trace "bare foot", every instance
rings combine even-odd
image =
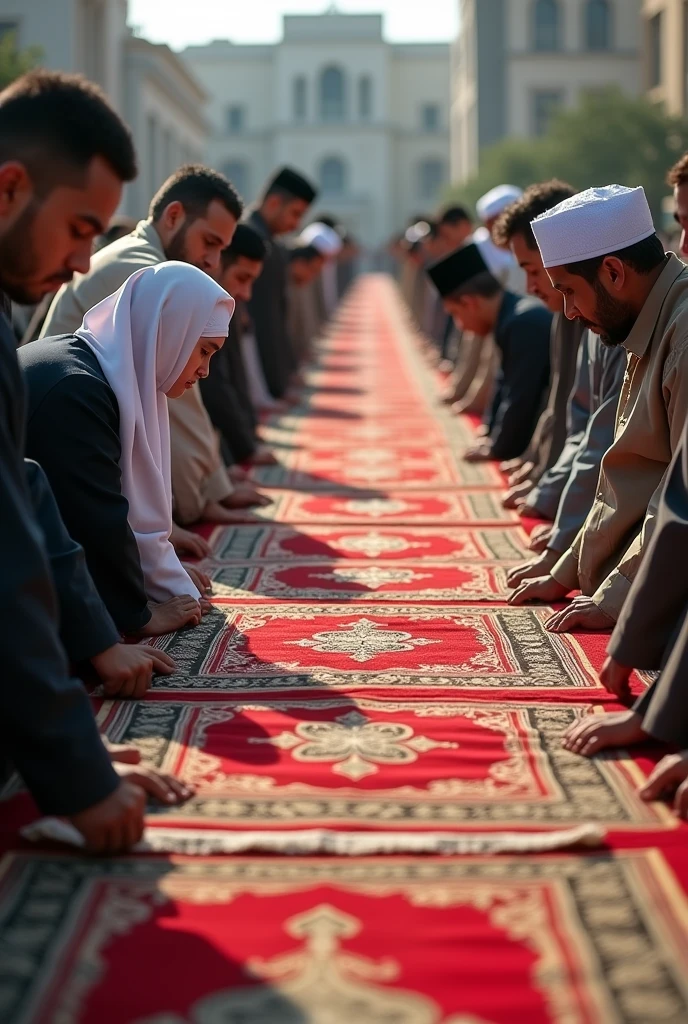
[[[565,734],[562,743],[563,747],[573,753],[588,757],[594,756],[605,749],[613,747],[625,747],[643,742],[648,735],[642,730],[642,717],[631,710],[600,715],[589,715],[571,725]]]

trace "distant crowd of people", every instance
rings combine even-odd
[[[688,818],[688,588],[682,566],[688,567],[688,267],[659,239],[643,188],[606,185],[581,191],[562,181],[550,179],[524,190],[506,184],[491,190],[477,203],[477,227],[467,210],[457,205],[414,223],[392,243],[402,290],[436,362],[452,377],[444,399],[456,410],[482,419],[464,459],[496,461],[509,480],[504,504],[527,520],[540,520],[531,533],[532,558],[510,571],[511,605],[565,603],[545,624],[550,632],[599,631],[612,633],[600,681],[629,710],[585,717],[562,737],[567,750],[586,756],[651,740],[665,744],[667,753],[641,790],[647,800],[674,793],[676,813]],[[688,258],[688,153],[668,172],[680,231],[680,254]],[[633,669],[654,671],[658,676],[638,700],[632,698],[629,681]]]
[[[332,218],[323,216],[299,230],[316,198],[316,187],[289,166],[277,170],[250,211],[227,178],[206,166],[184,165],[159,187],[146,218],[136,224],[116,214],[125,184],[137,176],[136,156],[129,130],[95,85],[77,76],[40,71],[27,74],[0,93],[0,649],[3,668],[0,723],[0,782],[17,769],[42,812],[69,818],[93,852],[118,852],[136,843],[142,834],[146,794],[170,804],[189,798],[189,787],[138,762],[137,751],[110,746],[100,736],[83,680],[100,683],[110,698],[142,697],[155,674],[175,672],[173,659],[155,648],[122,642],[196,626],[209,610],[210,577],[183,559],[209,554],[208,546],[189,524],[230,522],[235,509],[270,504],[251,479],[251,468],[277,462],[258,432],[260,415],[293,405],[312,346],[355,271],[356,243]]]

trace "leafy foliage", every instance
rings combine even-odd
[[[16,32],[7,32],[0,37],[0,89],[4,88],[17,78],[36,66],[42,58],[42,50],[38,47],[31,47],[20,51],[17,46]]]
[[[660,217],[662,200],[669,192],[665,182],[667,171],[688,148],[688,122],[667,114],[662,106],[644,97],[630,97],[614,87],[585,92],[578,108],[560,113],[555,117],[547,134],[537,139],[508,139],[482,152],[480,174],[459,186],[451,187],[448,198],[472,205],[485,191],[505,181],[523,187],[555,176],[566,180],[579,189],[612,183],[644,187],[654,214]]]

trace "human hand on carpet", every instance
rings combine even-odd
[[[639,790],[639,794],[643,800],[648,801],[656,800],[675,792],[674,809],[679,817],[688,820],[688,749],[678,753],[667,755],[656,765],[645,783]]]
[[[523,499],[529,494],[532,489],[532,481],[526,480],[521,483],[512,487],[507,491],[502,500],[503,508],[512,509],[520,508],[523,503]]]
[[[251,466],[268,466],[279,465],[279,461],[273,451],[266,444],[259,444],[250,459]]]
[[[568,588],[558,582],[551,575],[547,575],[525,580],[519,585],[509,599],[509,604],[518,606],[533,601],[548,603],[562,600],[568,592]]]
[[[102,683],[106,696],[122,699],[141,699],[149,688],[153,674],[169,675],[176,670],[176,663],[165,653],[149,647],[116,644],[90,659]]]
[[[463,454],[463,459],[468,462],[474,462],[487,461],[492,458],[492,445],[487,442],[481,442],[468,447]]]
[[[152,618],[138,631],[137,636],[153,636],[162,635],[173,632],[186,626],[195,626],[200,623],[202,614],[199,602],[187,595],[182,595],[159,604],[149,603]]]
[[[529,461],[527,462],[521,462],[520,466],[512,472],[508,478],[508,487],[515,487],[525,480],[531,477],[535,467],[533,463]]]
[[[235,487],[234,491],[219,503],[224,507],[230,509],[245,508],[255,506],[264,507],[271,504],[271,499],[266,495],[262,493],[251,483],[244,483]]]
[[[545,627],[549,632],[564,633],[576,631],[603,631],[612,632],[616,621],[608,615],[589,597],[578,595],[567,608],[557,612],[546,621]]]
[[[176,524],[173,524],[172,531],[169,538],[174,547],[177,554],[198,558],[208,557],[211,553],[211,548],[207,541],[195,534],[182,528]]]
[[[524,581],[530,579],[535,579],[550,574],[550,571],[556,563],[559,557],[558,553],[547,550],[539,557],[523,563],[511,569],[507,577],[507,583],[512,588],[516,588]]]
[[[143,833],[146,798],[144,790],[139,786],[123,779],[113,793],[103,801],[83,811],[68,816],[68,819],[84,837],[87,852],[94,854],[115,854],[124,852],[140,841]]]
[[[631,697],[629,680],[633,668],[622,665],[612,657],[608,655],[603,665],[600,675],[600,681],[607,691],[613,694],[622,701],[626,701]]]
[[[120,777],[138,786],[148,795],[165,804],[179,804],[190,798],[195,792],[193,788],[183,783],[173,776],[159,772],[153,767],[142,765],[115,764],[115,770]]]
[[[195,584],[201,594],[208,594],[212,592],[212,581],[209,575],[194,565],[185,562],[181,562],[184,568],[194,584]]]
[[[642,730],[642,717],[633,711],[624,711],[603,714],[586,715],[569,726],[564,735],[561,745],[568,751],[584,756],[591,757],[605,749],[616,747],[625,747],[642,742],[647,739],[647,734]]]
[[[534,528],[530,536],[529,550],[539,554],[543,552],[548,548],[554,532],[554,527],[550,524],[540,524]]]
[[[524,500],[518,500],[515,507],[518,513],[522,518],[539,518],[541,514],[534,506],[530,505]]]

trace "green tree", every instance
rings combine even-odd
[[[495,185],[506,182],[525,187],[529,184],[555,176],[565,179],[579,189],[611,183],[644,186],[652,211],[658,219],[661,215],[662,199],[667,195],[666,176],[668,170],[688,147],[688,122],[667,114],[662,106],[644,97],[629,97],[616,88],[587,91],[576,109],[562,112],[554,118],[548,134],[538,139],[509,139],[487,149],[482,153],[480,175],[450,190],[451,198],[473,204],[480,195]]]
[[[17,46],[16,32],[8,32],[0,37],[0,89],[4,88],[13,81],[37,65],[43,56],[40,47],[30,47],[20,51]]]

